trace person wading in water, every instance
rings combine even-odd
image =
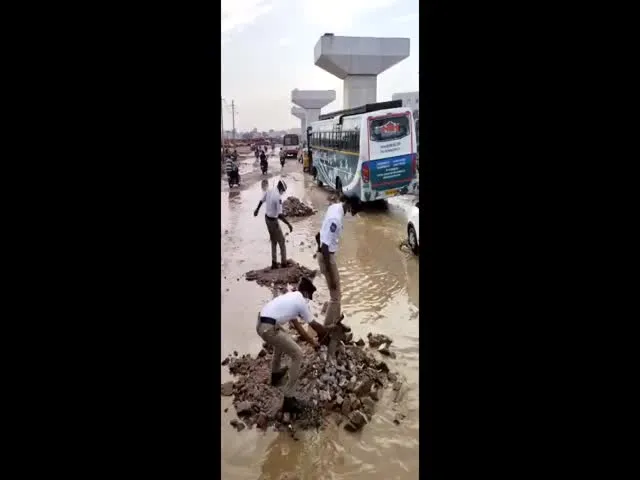
[[[316,234],[316,241],[318,245],[318,251],[317,255],[320,272],[324,275],[329,289],[330,299],[324,322],[325,327],[330,328],[337,323],[341,315],[341,295],[339,274],[335,255],[338,249],[338,244],[343,228],[344,215],[351,211],[351,215],[356,215],[360,208],[359,198],[341,195],[340,202],[329,206],[326,213],[319,233]],[[328,354],[334,356],[338,342],[336,329],[329,340]]]

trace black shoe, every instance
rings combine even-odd
[[[296,413],[301,413],[305,407],[299,400],[294,397],[289,397],[285,396],[282,409],[283,412]]]
[[[271,269],[277,269],[279,268],[279,264],[275,262],[272,262],[271,267]]]
[[[279,385],[281,381],[286,374],[289,367],[285,367],[276,372],[272,372],[271,377],[271,386],[275,386]]]

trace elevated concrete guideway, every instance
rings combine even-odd
[[[324,34],[316,43],[314,51],[314,64],[344,81],[344,92],[343,109],[353,108],[362,105],[376,102],[377,92],[377,75],[383,72],[409,56],[410,52],[410,40],[405,38],[354,37],[338,36],[330,34]]]
[[[306,138],[306,115],[305,111],[301,108],[297,107],[292,107],[291,110],[291,114],[301,120],[301,130],[302,138]]]
[[[303,130],[304,135],[306,131],[306,125],[318,120],[320,114],[321,108],[336,100],[336,94],[335,90],[303,90],[295,89],[291,91],[291,99],[292,103],[302,108],[306,114],[306,124]]]

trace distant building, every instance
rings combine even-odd
[[[410,92],[396,93],[392,95],[392,100],[401,100],[403,107],[407,107],[412,109],[415,119],[419,119],[419,92],[418,91],[414,92]]]

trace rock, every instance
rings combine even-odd
[[[264,357],[267,353],[265,349],[261,349],[259,353],[258,352],[258,357]]]
[[[225,413],[228,412],[228,408],[225,408],[224,411]]]
[[[376,365],[376,369],[381,371],[385,373],[387,373],[389,372],[389,368],[387,364],[383,361],[381,361]]]
[[[361,347],[365,345],[365,343],[363,339],[361,337],[356,343],[357,346]]]
[[[230,421],[230,424],[235,427],[238,432],[243,430],[246,426],[244,423],[236,419],[234,419]]]
[[[344,401],[343,397],[339,394],[336,397],[335,402],[336,404],[341,406]]]
[[[372,399],[372,400],[376,401],[376,402],[380,400],[380,390],[376,389],[375,389],[370,392],[370,396]]]
[[[368,421],[366,416],[362,411],[356,410],[349,415],[349,422],[345,426],[345,430],[352,432],[356,432],[360,430]]]
[[[366,413],[370,415],[373,413],[375,406],[375,402],[369,397],[365,397],[361,399],[361,400],[365,413]]]
[[[233,383],[232,381],[228,381],[221,385],[221,395],[224,396],[231,396],[233,393]]]
[[[259,428],[263,430],[267,428],[268,422],[267,416],[263,413],[262,413],[258,416],[256,424],[257,424],[258,429]]]
[[[229,363],[230,359],[229,357],[228,357],[224,359],[221,363],[222,366],[226,366]]]
[[[283,291],[289,285],[297,285],[300,279],[305,276],[311,279],[315,278],[316,272],[290,260],[286,267],[272,270],[270,266],[259,270],[253,270],[246,272],[245,277],[248,281],[256,281],[259,285],[269,287],[273,289]]]
[[[251,414],[254,405],[253,402],[247,401],[240,401],[236,406],[236,410],[238,415],[247,415]]]
[[[314,209],[302,202],[297,198],[293,196],[290,196],[283,201],[282,206],[284,216],[289,217],[298,217],[307,216],[311,215],[315,213]]]
[[[283,423],[288,424],[290,423],[291,417],[290,419],[290,414],[289,412],[285,412],[284,414],[283,412],[282,419]]]
[[[355,393],[359,396],[368,395],[373,385],[373,379],[369,378],[366,378],[366,379],[358,384],[355,389]]]
[[[233,355],[236,357],[238,357],[238,353],[235,349],[233,352]]]
[[[343,415],[348,416],[351,412],[351,399],[347,396],[343,401],[341,408],[341,411]]]
[[[399,425],[404,418],[407,417],[403,414],[399,413],[397,413],[394,418],[393,422],[397,425]]]
[[[392,340],[388,337],[384,335],[380,334],[372,334],[370,331],[367,336],[368,338],[369,346],[372,348],[376,348],[380,346],[381,344],[386,343],[391,344]]]

